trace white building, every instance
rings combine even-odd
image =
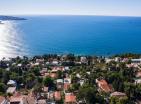
[[[141,63],[141,59],[131,59],[131,62],[134,63]]]

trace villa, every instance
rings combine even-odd
[[[107,93],[111,92],[112,90],[112,89],[108,83],[106,82],[108,81],[101,79],[103,80],[100,80],[96,79],[96,82],[99,88],[99,91],[103,91]]]
[[[121,92],[114,92],[110,94],[111,97],[115,96],[116,97],[120,97],[121,98],[126,96],[126,94]]]
[[[76,96],[72,93],[66,93],[65,96],[65,104],[76,104]]]

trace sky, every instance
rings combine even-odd
[[[141,16],[141,0],[0,0],[0,15],[105,15],[122,16]]]

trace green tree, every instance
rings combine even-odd
[[[57,71],[58,78],[61,79],[63,78],[63,72],[59,70],[60,71]]]
[[[110,97],[110,104],[127,104],[128,102],[128,97],[126,97],[126,96],[121,98],[113,96],[114,97]]]
[[[6,87],[3,83],[0,83],[0,93],[5,93]]]
[[[49,87],[53,87],[54,85],[53,79],[49,78],[51,77],[46,77],[43,82],[45,86]]]
[[[33,69],[33,74],[34,72],[35,76],[39,76],[40,74],[39,70],[40,72],[39,67],[36,67]]]
[[[85,85],[81,87],[80,88],[78,92],[77,99],[85,101],[87,104],[96,104],[97,103],[104,104],[103,101],[104,103],[104,99],[100,96],[96,95],[97,93],[96,87],[88,85]],[[99,100],[100,99],[102,100]]]

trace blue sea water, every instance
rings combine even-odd
[[[18,30],[20,31],[18,36],[23,38],[23,46],[19,48],[26,48],[28,54],[31,55],[36,55],[52,53],[64,54],[69,53],[88,55],[108,55],[124,53],[130,52],[137,53],[141,53],[141,17],[123,17],[103,16],[21,16],[23,17],[27,19],[27,20],[20,21],[16,21]]]

